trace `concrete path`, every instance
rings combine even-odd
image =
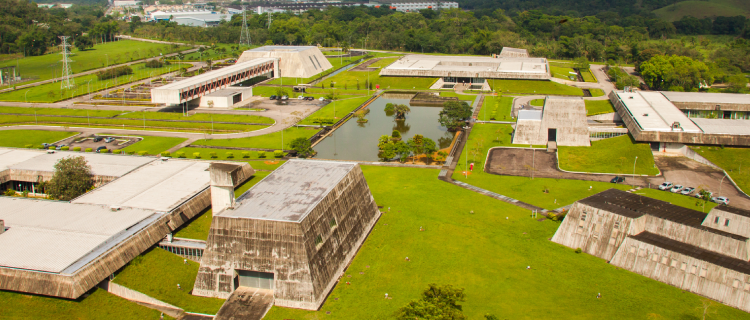
[[[234,291],[222,306],[215,316],[214,320],[261,320],[271,307],[274,301],[273,290],[255,288],[239,287]]]

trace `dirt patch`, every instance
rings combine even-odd
[[[264,161],[265,164],[270,165],[278,164],[280,162],[278,161]]]
[[[374,68],[368,67],[372,64],[384,58],[376,58],[367,61],[349,70],[350,71],[374,71],[378,69],[373,67]]]

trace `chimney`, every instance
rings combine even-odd
[[[2,220],[0,220],[0,234],[2,234],[5,230],[4,221]]]
[[[228,208],[233,208],[235,203],[234,190],[234,183],[233,172],[240,166],[226,163],[211,163],[209,170],[210,170],[210,178],[211,198],[212,210],[214,215]]]

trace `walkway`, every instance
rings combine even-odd
[[[274,298],[273,290],[256,288],[240,287],[234,291],[222,306],[215,316],[214,320],[261,320],[269,310],[273,304]]]

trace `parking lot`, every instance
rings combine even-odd
[[[97,142],[94,142],[95,136],[92,135],[83,137],[77,136],[63,141],[62,143],[68,145],[71,149],[75,147],[79,147],[83,150],[90,148],[95,149],[101,146],[106,146],[110,150],[114,150],[121,149],[141,140],[142,138],[138,137],[124,136],[117,136],[101,135],[101,140]],[[113,141],[108,143],[103,140],[109,137],[116,139]]]

